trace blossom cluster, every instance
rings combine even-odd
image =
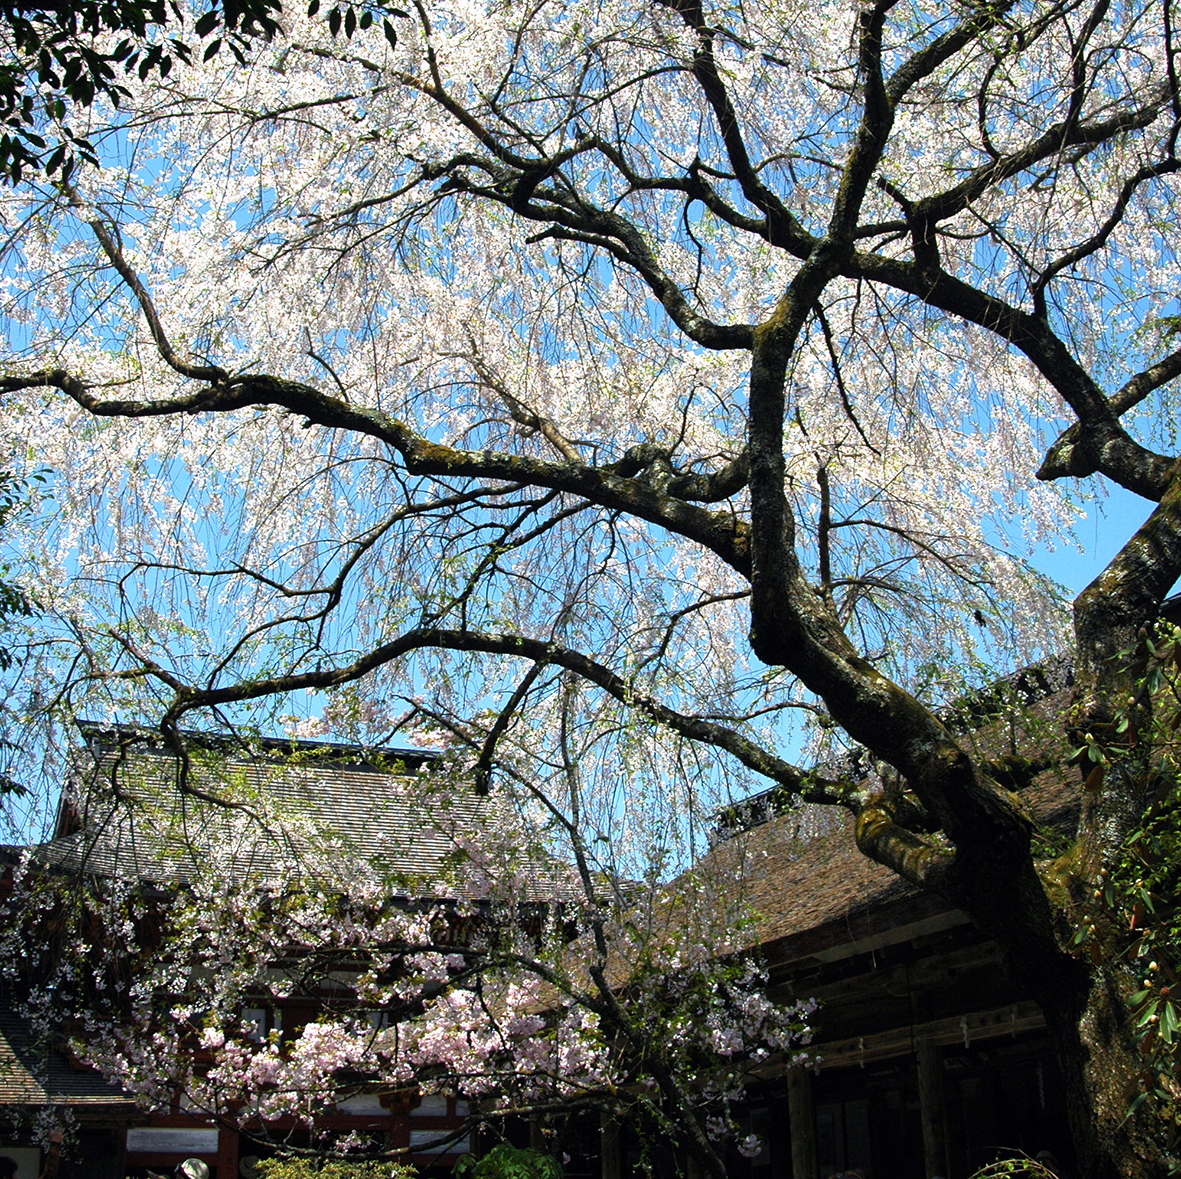
[[[572,889],[539,905],[521,860],[497,859],[491,827],[478,850],[468,833],[454,835],[457,853],[475,858],[474,873],[458,877],[477,892],[466,900],[400,896],[382,867],[299,814],[266,813],[255,797],[256,814],[211,806],[204,813],[204,841],[171,886],[43,873],[30,858],[2,915],[11,981],[25,994],[25,1015],[70,1032],[72,1050],[151,1110],[175,1108],[248,1127],[293,1117],[313,1129],[359,1092],[462,1095],[485,1120],[505,1111],[595,1106],[616,1113],[631,1106],[667,1126],[670,1093],[659,1094],[660,1076],[678,1077],[681,1118],[702,1119],[723,1140],[739,1129],[731,1114],[754,1071],[775,1055],[800,1060],[811,1006],[783,1008],[766,998],[764,977],[753,958],[736,953],[733,914],[709,912],[692,878],[622,895],[622,908]],[[40,958],[30,950],[50,927],[56,935]],[[138,837],[153,843],[147,813],[138,814]],[[677,926],[650,917],[676,913]]]

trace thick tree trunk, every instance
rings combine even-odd
[[[955,881],[958,902],[995,936],[1004,950],[1010,975],[1041,1005],[1062,1075],[1070,1127],[1078,1159],[1078,1179],[1164,1179],[1168,1169],[1159,1144],[1152,1135],[1147,1112],[1129,1119],[1127,1111],[1142,1069],[1124,1001],[1136,984],[1123,962],[1119,933],[1101,913],[1093,915],[1098,927],[1079,957],[1063,950],[1070,930],[1065,910],[1055,912],[1043,884],[1030,864],[1028,871],[996,874],[987,888],[978,877],[973,886],[957,872]],[[1075,878],[1076,889],[1087,882]]]
[[[1127,1118],[1129,1104],[1142,1069],[1124,1001],[1136,984],[1122,958],[1121,934],[1103,913],[1079,901],[1091,896],[1090,869],[1074,863],[1083,847],[1081,840],[1067,860],[1074,867],[1068,878],[1050,869],[1044,882],[1027,854],[1019,858],[1012,847],[1000,842],[989,856],[986,845],[958,858],[948,882],[952,899],[995,937],[1005,953],[1008,972],[1042,1007],[1062,1074],[1070,1127],[1077,1155],[1079,1179],[1164,1179],[1168,1168],[1147,1120],[1150,1114]],[[1076,955],[1065,950],[1082,911],[1097,929]]]
[[[1090,943],[1094,956],[1086,961],[1079,981],[1067,989],[1030,987],[1044,1010],[1066,1081],[1068,1109],[1084,1179],[1105,1179],[1109,1176],[1163,1177],[1168,1171],[1160,1140],[1153,1135],[1149,1109],[1130,1119],[1127,1112],[1143,1069],[1130,1026],[1126,998],[1139,987],[1126,962],[1127,932],[1114,928],[1100,903],[1091,900],[1102,870],[1114,870],[1127,837],[1140,822],[1153,792],[1152,749],[1142,744],[1137,760],[1126,747],[1093,789],[1083,788],[1076,843],[1069,857],[1071,872],[1061,881],[1070,895],[1073,921],[1088,920],[1094,927]],[[1174,464],[1164,496],[1143,525],[1104,570],[1075,600],[1076,698],[1071,719],[1079,733],[1108,731],[1140,689],[1124,652],[1136,645],[1139,628],[1152,625],[1161,602],[1181,572],[1181,464]],[[1140,727],[1147,727],[1152,701],[1140,701]]]
[[[1159,1144],[1154,1140],[1147,1122],[1150,1113],[1128,1118],[1128,1108],[1141,1067],[1130,1033],[1120,992],[1123,988],[1117,974],[1106,965],[1085,969],[1083,986],[1065,993],[1050,988],[1040,1000],[1063,1075],[1068,1115],[1078,1157],[1080,1179],[1164,1179],[1168,1169]]]

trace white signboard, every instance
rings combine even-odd
[[[438,1144],[440,1139],[445,1137],[449,1131],[443,1130],[410,1130],[409,1141],[411,1149],[418,1153],[442,1153],[463,1154],[471,1152],[470,1135],[466,1135],[461,1139],[451,1141],[444,1145]]]
[[[216,1154],[218,1150],[218,1130],[214,1128],[169,1128],[142,1127],[127,1129],[126,1150],[133,1153],[161,1153],[191,1155]]]
[[[336,1103],[337,1111],[344,1114],[353,1115],[385,1115],[389,1111],[382,1105],[380,1095],[376,1094],[360,1094]]]

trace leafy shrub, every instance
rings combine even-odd
[[[562,1167],[556,1159],[534,1148],[517,1148],[502,1142],[477,1159],[467,1155],[457,1163],[454,1170],[455,1179],[562,1179]]]

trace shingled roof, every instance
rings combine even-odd
[[[33,850],[37,860],[70,872],[170,885],[180,883],[215,864],[241,878],[266,881],[299,864],[329,866],[337,875],[363,874],[386,885],[390,893],[420,899],[481,899],[500,892],[508,875],[524,899],[551,899],[572,893],[569,871],[538,847],[527,847],[527,828],[508,799],[495,793],[483,795],[428,772],[434,755],[402,750],[362,751],[338,745],[270,742],[253,749],[196,747],[183,789],[177,756],[150,737],[87,726],[87,749],[79,755],[60,810],[57,837]]]
[[[72,1063],[57,1049],[39,1042],[26,1022],[9,1010],[0,1009],[0,1107],[35,1107],[67,1104],[80,1112],[110,1113],[123,1111],[129,1115],[137,1110],[134,1101],[117,1086],[107,1082],[94,1070]]]
[[[855,843],[851,819],[844,820],[837,829],[805,841],[798,840],[794,815],[780,815],[714,847],[701,870],[711,875],[731,874],[755,918],[752,943],[768,948],[831,925],[845,930],[853,941],[860,919],[872,912],[882,912],[897,902],[927,899],[926,894],[861,853]],[[1041,825],[1064,831],[1077,815],[1078,787],[1068,774],[1055,769],[1040,776],[1021,796],[1029,813]],[[917,912],[947,908],[939,901],[908,906]]]
[[[738,827],[734,809],[723,817],[717,841],[696,871],[715,880],[731,880],[755,918],[749,942],[777,955],[821,951],[825,946],[856,942],[863,931],[953,913],[947,904],[910,884],[858,851],[848,815],[827,833],[801,839],[799,812],[779,808],[776,798],[767,803],[758,795],[743,827]],[[1027,813],[1042,830],[1067,835],[1076,821],[1079,802],[1078,773],[1063,767],[1065,745],[1059,720],[1070,695],[1069,683],[1060,674],[1045,680],[1045,688],[1031,700],[1025,695],[1018,714],[1000,716],[986,711],[983,726],[961,729],[959,739],[985,759],[1015,752],[1055,764],[1035,777],[1019,794]]]

